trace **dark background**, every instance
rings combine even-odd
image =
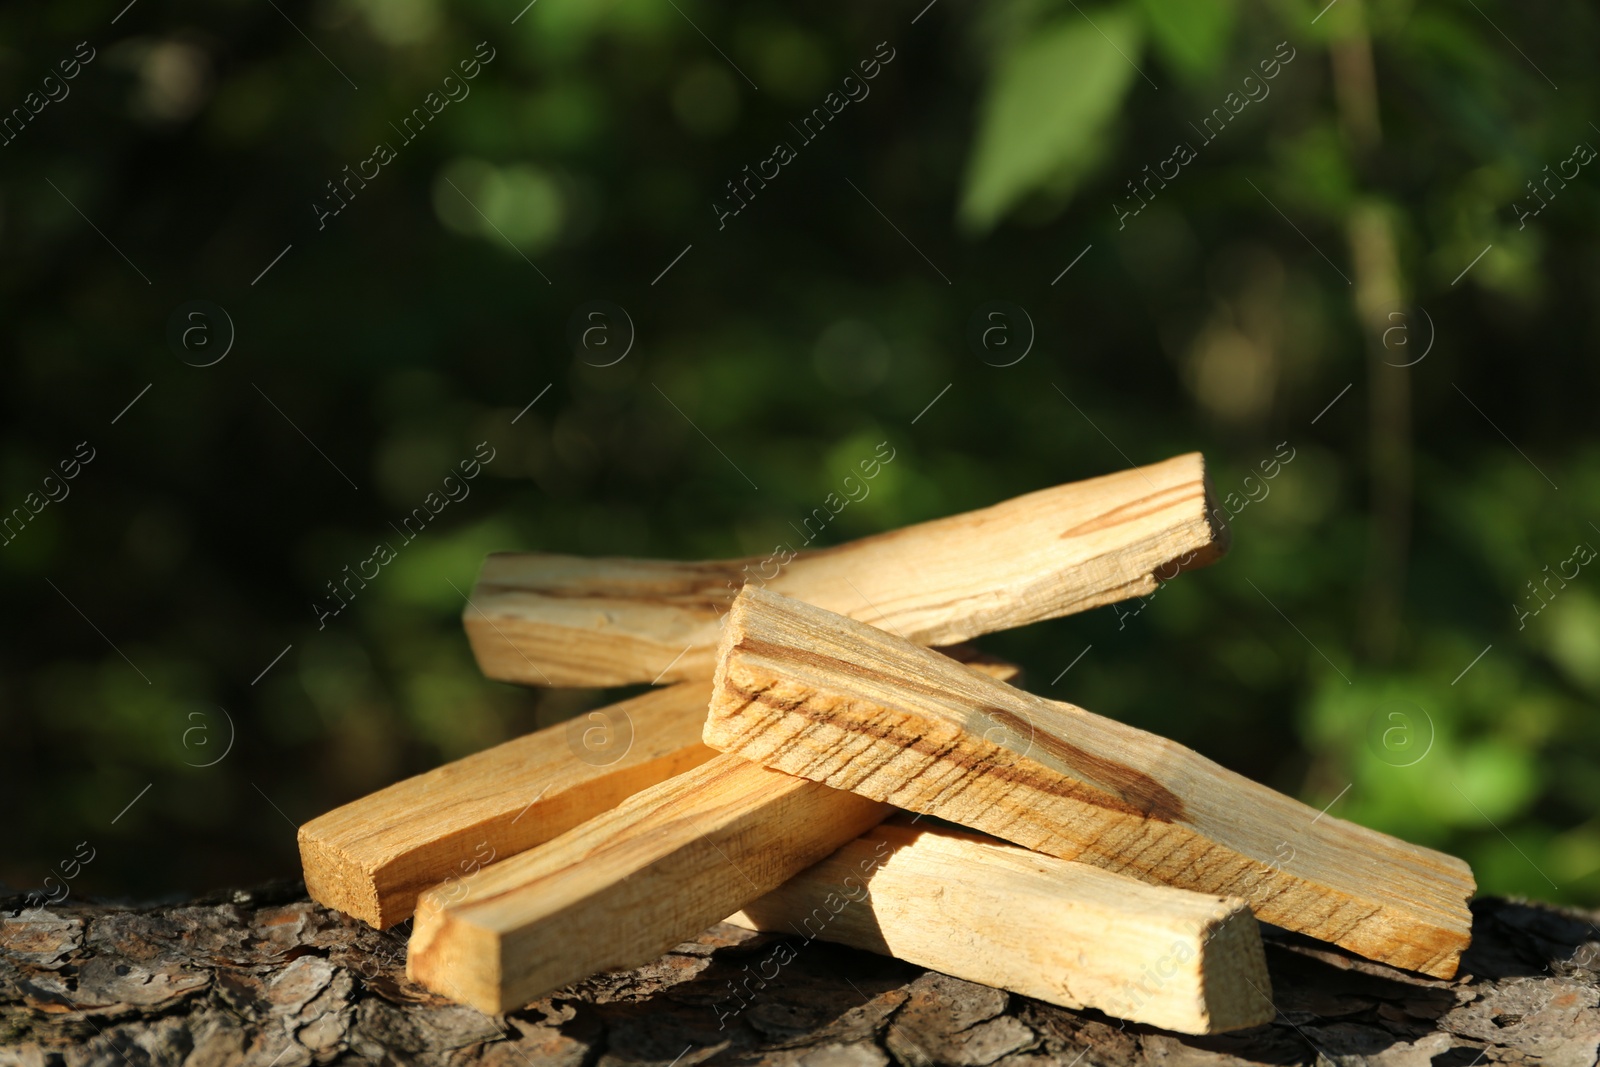
[[[1033,690],[1165,733],[1320,808],[1469,858],[1484,890],[1593,904],[1600,899],[1600,574],[1530,589],[1600,539],[1595,390],[1597,166],[1550,185],[1543,211],[1524,185],[1599,140],[1594,9],[1574,3],[1047,2],[715,7],[687,0],[475,0],[244,0],[210,4],[70,0],[0,13],[0,107],[18,107],[85,40],[95,56],[0,152],[0,506],[9,516],[85,441],[95,458],[0,549],[6,635],[0,647],[0,879],[24,892],[92,847],[71,892],[146,898],[291,875],[295,825],[368,790],[615,697],[598,691],[527,691],[480,678],[458,620],[481,557],[495,549],[706,558],[767,553],[884,440],[897,459],[824,533],[824,544],[992,503],[1018,493],[1200,449],[1232,511],[1233,553],[1148,600],[982,640],[1026,665]],[[311,602],[486,440],[496,459],[346,610],[319,629]],[[598,299],[624,307],[637,337],[621,361],[568,343],[574,309]],[[883,41],[895,56],[812,144],[790,130]],[[495,57],[412,143],[392,131],[482,41]],[[712,203],[781,138],[799,154],[722,229]],[[382,140],[398,155],[320,230],[313,204]],[[1277,53],[1294,56],[1211,142],[1195,128]],[[1135,217],[1129,185],[1183,141],[1197,154]],[[1025,308],[1037,338],[1019,362],[1027,328],[1014,311],[988,351],[968,341],[974,314],[993,300]]]

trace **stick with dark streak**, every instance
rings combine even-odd
[[[1463,861],[1329,816],[1237,774],[1174,742],[979,675],[881,630],[764,590],[746,588],[731,610],[723,638],[704,738],[707,745],[813,781],[961,824],[1048,854],[1186,889],[1245,898],[1258,918],[1402,968],[1450,978],[1470,940],[1472,873]]]

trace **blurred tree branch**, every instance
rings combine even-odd
[[[1395,654],[1404,596],[1410,535],[1413,482],[1410,379],[1390,363],[1386,341],[1393,326],[1406,327],[1405,282],[1399,260],[1394,216],[1383,196],[1374,192],[1360,196],[1347,215],[1346,234],[1352,255],[1355,310],[1366,342],[1370,402],[1368,467],[1371,492],[1371,522],[1361,610],[1364,651],[1379,663],[1388,663]],[[1342,35],[1330,44],[1330,59],[1339,123],[1358,174],[1369,175],[1383,139],[1372,42],[1363,0],[1346,0]]]

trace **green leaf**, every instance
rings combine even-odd
[[[959,216],[962,226],[975,233],[988,230],[1024,196],[1046,189],[1065,199],[1106,150],[1110,126],[1136,70],[1140,41],[1138,22],[1126,8],[1066,16],[1019,38],[1000,55],[982,107],[975,148],[970,158]]]
[[[1215,72],[1226,54],[1236,15],[1236,0],[1139,0],[1154,47],[1165,63],[1183,77],[1196,81]]]

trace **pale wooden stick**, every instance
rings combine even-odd
[[[711,689],[709,678],[663,688],[595,711],[452,762],[350,802],[303,825],[298,833],[304,879],[312,899],[382,929],[410,917],[420,891],[541,843],[614,806],[632,794],[709,760],[715,753],[699,740]],[[954,660],[1002,679],[1016,680],[1021,668],[965,644],[939,650]]]
[[[487,558],[463,619],[478,662],[488,677],[527,684],[588,686],[681,680],[709,675],[722,615],[745,580],[884,627],[918,644],[942,645],[1147,594],[1179,570],[1209,564],[1226,549],[1225,531],[1211,506],[1202,456],[1196,454],[1024,495],[989,508],[915,525],[831,548],[755,559],[697,563],[586,558],[538,554],[497,554]]]
[[[740,926],[804,937],[799,947],[781,942],[712,1005],[722,1023],[756,1001],[766,980],[816,938],[898,957],[908,962],[1073,1009],[1094,1008],[1115,1016],[1187,1033],[1206,1034],[1258,1025],[1275,1017],[1258,925],[1243,901],[1157,886],[960,831],[916,825],[896,815],[727,919]]]
[[[407,975],[435,992],[487,1012],[503,1012],[599,971],[644,963],[781,884],[881,820],[891,808],[730,756],[722,756],[644,791],[561,836],[454,883],[425,892],[418,903],[407,961]]]
[[[1450,978],[1470,939],[1472,874],[1464,861],[1340,820],[1233,773],[1181,745],[1067,704],[1043,699],[952,664],[884,631],[766,591],[746,587],[726,622],[705,738],[708,744],[787,772],[978,829],[1039,851],[1182,888],[1245,898],[1261,919],[1399,967]]]
[[[707,680],[666,687],[501,744],[394,784],[313,819],[299,829],[300,854],[308,893],[318,902],[383,929],[410,916],[420,891],[548,840],[643,789],[709,760],[716,754],[699,741],[711,688]]]

